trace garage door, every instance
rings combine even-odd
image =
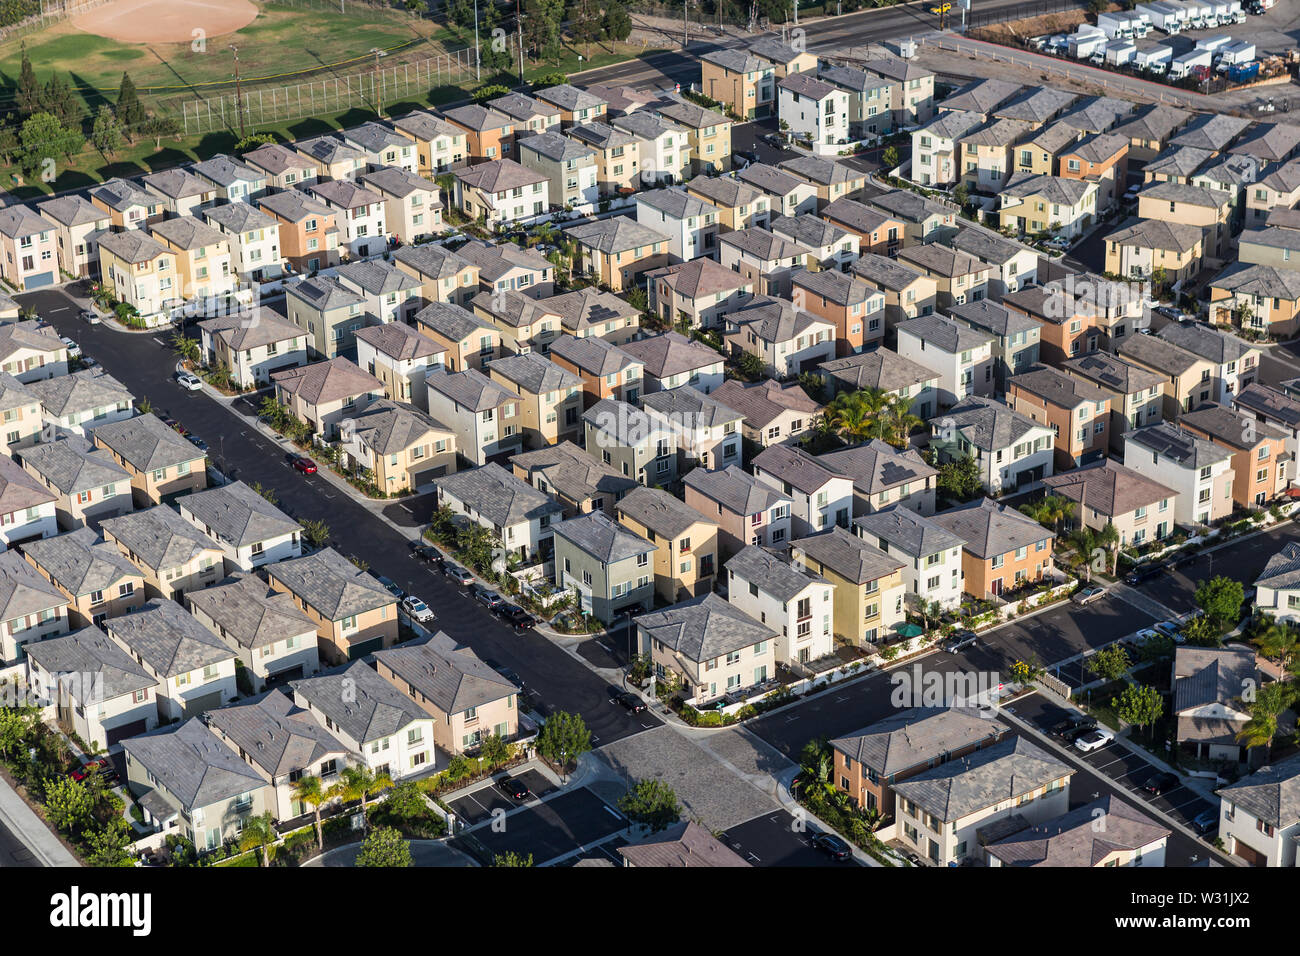
[[[187,719],[199,715],[208,710],[220,707],[221,703],[221,692],[218,691],[192,699],[185,704],[185,715]]]
[[[24,281],[24,286],[25,290],[30,290],[52,285],[55,280],[55,272],[47,272],[28,276]]]
[[[1241,841],[1235,840],[1234,854],[1253,867],[1262,867],[1267,865],[1267,859],[1265,855]]]
[[[105,731],[107,744],[110,748],[119,741],[145,733],[147,728],[147,719],[141,719]]]
[[[424,491],[426,485],[430,485],[433,481],[446,475],[447,468],[446,464],[436,467],[423,470],[412,474],[412,481],[415,486],[413,490],[418,491]]]
[[[266,683],[268,687],[281,686],[289,681],[301,679],[304,675],[304,669],[302,664],[301,664],[267,676]]]

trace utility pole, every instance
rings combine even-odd
[[[526,84],[525,73],[523,36],[522,29],[522,16],[520,10],[520,0],[516,0],[516,7],[519,47],[519,65],[520,85]]]
[[[798,12],[799,0],[794,0],[793,7],[794,7],[793,16],[793,24],[798,27]]]
[[[239,117],[240,131],[240,136],[242,140],[246,136],[242,103],[242,88],[239,71],[238,48],[234,43],[229,43],[229,49],[233,50],[234,60],[236,85],[237,111]]]
[[[683,28],[684,32],[683,45],[683,50],[689,45],[688,19],[688,13],[690,0],[683,0]]]
[[[475,0],[474,6],[475,12],[475,49],[476,71],[476,82],[481,83],[481,60],[479,30],[478,0]],[[494,0],[489,1],[494,3]]]

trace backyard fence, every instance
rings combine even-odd
[[[1077,10],[1086,8],[1087,4],[1082,0],[1034,0],[1014,7],[999,9],[986,12],[972,10],[967,13],[966,24],[968,29]],[[955,5],[951,14],[954,23],[960,23],[960,13]]]
[[[238,93],[227,88],[218,93],[163,102],[164,107],[179,118],[183,135],[188,136],[227,130],[236,131],[242,126],[250,131],[266,125],[310,117],[341,114],[355,108],[375,110],[378,105],[409,98],[425,101],[430,90],[443,86],[477,82],[478,76],[475,47],[466,48],[422,60],[344,76],[326,77],[315,81],[283,86],[255,86]]]
[[[15,23],[0,27],[0,40],[30,34],[44,29],[52,24],[102,6],[114,0],[40,0],[38,12]],[[32,3],[33,8],[37,8],[37,3]]]

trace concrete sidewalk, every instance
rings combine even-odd
[[[0,823],[20,840],[42,867],[74,867],[82,865],[19,795],[4,781],[0,779]]]

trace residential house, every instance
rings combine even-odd
[[[395,130],[415,143],[418,160],[418,172],[420,176],[430,177],[459,168],[467,163],[467,132],[460,127],[426,111],[417,110],[391,120]]]
[[[756,292],[786,298],[791,296],[791,274],[797,269],[807,265],[812,256],[806,249],[759,227],[752,227],[719,234],[719,258],[722,265],[733,270],[754,283]]]
[[[1163,422],[1129,432],[1125,437],[1124,462],[1126,466],[1175,491],[1175,523],[1183,526],[1208,525],[1230,515],[1234,509],[1235,472],[1233,468],[1234,452],[1168,422]]]
[[[1106,272],[1134,279],[1153,279],[1163,277],[1163,282],[1171,285],[1193,281],[1201,270],[1204,246],[1204,231],[1197,226],[1151,220],[1139,220],[1132,225],[1118,229],[1106,236]]]
[[[575,271],[592,276],[599,285],[606,286],[616,293],[634,285],[637,279],[646,272],[668,265],[670,237],[640,224],[630,217],[620,215],[567,228],[564,234],[578,243],[579,254],[574,265]]]
[[[1300,574],[1300,543],[1288,542],[1275,554],[1270,557],[1254,583],[1255,589],[1254,612],[1270,615],[1278,623],[1292,624],[1300,618]]]
[[[448,428],[419,409],[407,404],[379,398],[350,420],[349,433],[342,446],[345,463],[355,465],[368,471],[375,486],[392,495],[426,490],[432,481],[455,470],[457,463],[456,435]]]
[[[1098,532],[1111,524],[1119,534],[1121,547],[1139,547],[1151,541],[1160,541],[1172,532],[1176,491],[1109,458],[1083,467],[1043,478],[1048,491],[1076,503],[1076,521]]]
[[[971,255],[936,243],[907,247],[899,252],[898,259],[904,264],[924,273],[936,281],[936,301],[939,308],[945,310],[987,297],[992,267]]]
[[[552,497],[562,506],[564,519],[599,510],[612,518],[615,504],[623,496],[640,485],[632,478],[622,476],[619,471],[598,461],[571,442],[567,441],[512,456],[511,461],[514,476],[526,481],[539,491]]]
[[[816,214],[818,210],[818,194],[815,184],[769,165],[759,163],[749,165],[734,174],[737,180],[764,193],[769,198],[770,215],[782,215],[795,216]],[[766,228],[766,224],[756,219],[754,222],[731,226],[736,229],[754,226]]]
[[[219,301],[233,293],[238,285],[238,277],[233,267],[230,241],[224,234],[192,216],[161,220],[150,225],[150,231],[153,238],[160,241],[164,248],[174,254],[177,273],[176,291],[182,300],[197,300],[204,303]]]
[[[588,408],[605,399],[615,399],[630,403],[636,401],[642,390],[643,364],[620,348],[597,336],[578,338],[565,334],[554,340],[550,346],[549,357],[558,367],[577,375],[582,382],[584,407]]]
[[[528,297],[538,299],[550,297],[554,291],[555,266],[538,251],[507,242],[498,244],[472,239],[456,251],[459,257],[477,267],[480,286],[484,291],[495,292],[516,291]]]
[[[101,626],[106,619],[135,611],[145,602],[144,581],[139,570],[113,545],[102,540],[95,530],[83,527],[67,534],[28,542],[23,547],[23,557],[68,599],[67,617],[74,627]]]
[[[244,154],[240,158],[244,164],[263,174],[267,189],[288,192],[315,181],[318,176],[317,163],[291,148],[277,143],[266,143]]]
[[[456,171],[456,205],[468,218],[485,220],[489,224],[504,224],[529,220],[547,213],[550,203],[548,177],[508,159],[501,159]]]
[[[1175,648],[1172,680],[1174,697],[1172,709],[1176,721],[1175,740],[1180,750],[1194,751],[1196,758],[1237,762],[1246,756],[1247,748],[1241,744],[1239,736],[1250,720],[1249,708],[1241,699],[1259,685],[1260,676],[1254,648],[1237,644],[1224,647],[1204,647],[1180,646]]]
[[[861,352],[869,345],[884,342],[886,295],[874,287],[833,270],[811,272],[803,267],[790,273],[791,290],[790,295],[796,309],[835,322],[836,355],[843,356]]]
[[[1201,227],[1203,234],[1203,254],[1205,259],[1223,262],[1230,257],[1232,249],[1230,217],[1231,213],[1231,198],[1221,191],[1194,186],[1169,183],[1147,185],[1138,195],[1137,215],[1141,218]]]
[[[368,299],[354,287],[346,286],[337,276],[321,276],[310,277],[286,288],[286,308],[288,319],[307,334],[307,348],[310,356],[333,359],[355,348],[355,332],[365,324],[365,311]]]
[[[180,515],[203,532],[221,548],[229,571],[241,570],[246,571],[277,561],[301,556],[301,526],[273,504],[242,481],[236,481],[177,499]]]
[[[384,195],[349,181],[331,180],[308,185],[307,191],[335,213],[335,220],[340,229],[338,240],[341,255],[345,253],[349,258],[363,258],[380,254],[388,249],[389,226],[385,217],[386,208]]]
[[[337,134],[328,135],[295,141],[293,145],[296,150],[315,165],[318,180],[330,180],[343,181],[352,179],[354,175],[367,167],[368,162],[364,151],[347,144]],[[304,185],[309,189],[313,183],[304,180]]]
[[[890,249],[873,248],[869,251],[892,255],[896,249],[920,243],[948,240],[957,233],[958,208],[947,203],[930,199],[907,190],[895,189],[870,198],[865,204],[877,212],[902,225],[897,234],[902,243],[895,247],[893,237],[888,238]],[[840,215],[832,215],[832,221],[845,225]],[[885,227],[893,229],[892,222],[886,221]],[[830,211],[823,209],[823,215]],[[863,246],[867,245],[864,237]]]
[[[1116,452],[1122,451],[1123,435],[1129,430],[1162,421],[1166,380],[1165,376],[1116,356],[1100,352],[1063,362],[1061,368],[1066,374],[1097,387],[1108,396],[1110,404],[1110,449]]]
[[[792,499],[792,532],[797,535],[807,535],[833,526],[848,527],[853,517],[854,492],[852,476],[837,470],[826,459],[812,456],[798,446],[775,444],[765,449],[751,460],[754,476]]]
[[[639,651],[649,658],[659,680],[682,686],[696,705],[715,700],[722,695],[759,693],[775,675],[777,635],[772,627],[762,624],[716,594],[711,593],[635,618]]]
[[[861,66],[868,74],[890,80],[891,84],[889,104],[892,124],[895,128],[918,125],[926,122],[935,114],[934,94],[935,74],[917,63],[899,58],[886,57],[867,60]]]
[[[773,115],[775,102],[774,92],[775,68],[771,62],[743,49],[732,50],[723,48],[699,56],[702,76],[701,89],[704,94],[726,107],[729,113],[751,120],[766,118]]]
[[[961,139],[981,127],[986,121],[985,117],[969,111],[955,109],[943,112],[918,129],[911,131],[911,178],[920,185],[930,187],[945,187],[954,186],[962,179],[963,171]]]
[[[685,262],[704,256],[713,257],[718,253],[717,240],[720,227],[720,212],[715,206],[680,188],[671,188],[642,191],[635,196],[637,222],[667,236],[670,259],[676,262]]]
[[[1295,791],[1297,774],[1300,770],[1300,757],[1293,756],[1268,765],[1218,791],[1220,801],[1218,830],[1227,852],[1253,866],[1294,866],[1297,828],[1300,824],[1300,813],[1296,809]]]
[[[898,355],[933,371],[938,377],[937,400],[940,410],[971,396],[992,396],[994,389],[993,335],[932,313],[902,322],[896,329]]]
[[[111,219],[106,211],[78,195],[68,195],[54,198],[35,204],[39,216],[54,226],[59,270],[67,274],[79,278],[93,278],[101,275],[101,266],[98,251],[98,234],[109,229]]]
[[[168,722],[192,718],[228,703],[237,696],[235,653],[174,601],[163,598],[153,598],[132,613],[107,619],[102,626],[111,639],[135,659],[158,684],[156,695],[160,720]]]
[[[642,397],[642,408],[646,414],[677,433],[677,444],[679,455],[679,473],[683,474],[692,467],[717,468],[742,463],[741,426],[743,415],[719,403],[690,385],[683,385],[675,388],[654,392]]]
[[[355,332],[358,366],[383,382],[386,394],[398,401],[407,402],[422,408],[427,406],[425,379],[428,369],[442,367],[447,351],[442,345],[403,322],[392,322],[385,324],[360,328]]]
[[[1030,486],[1053,473],[1055,431],[1050,426],[1040,423],[1002,403],[986,398],[970,397],[953,406],[941,417],[931,420],[931,445],[937,452],[941,461],[974,458],[984,487],[995,496],[1009,490]]]
[[[702,468],[693,469],[684,478],[684,500],[693,510],[714,520],[717,525],[719,559],[724,562],[749,545],[778,548],[790,539],[790,527],[793,499],[735,465],[712,471]]]
[[[531,96],[516,92],[497,97],[488,101],[486,106],[515,120],[516,135],[516,144],[522,143],[529,136],[552,132],[559,133],[561,129],[561,112],[558,107]]]
[[[117,516],[133,509],[133,500],[129,472],[115,462],[110,452],[76,436],[60,436],[53,441],[39,443],[21,450],[22,465],[27,472],[56,496],[55,511],[58,527],[63,530],[73,530],[87,524],[96,525],[101,518]]]
[[[446,371],[455,372],[470,369],[480,370],[496,356],[501,347],[501,332],[495,325],[461,306],[447,302],[433,302],[415,314],[415,328],[442,349]],[[435,366],[430,365],[429,372],[434,371]]]
[[[914,448],[899,449],[877,438],[863,444],[826,452],[817,459],[836,472],[848,475],[853,481],[853,513],[855,517],[898,504],[924,515],[932,515],[935,510],[935,496],[938,471],[926,463]]]
[[[636,138],[640,145],[640,166],[639,181],[642,186],[669,185],[690,180],[692,172],[690,137],[687,129],[662,117],[646,111],[636,111],[623,116],[610,118],[609,125],[618,131]]]
[[[261,171],[225,154],[218,154],[194,164],[189,168],[197,177],[210,183],[215,187],[217,200],[227,202],[250,202],[267,188],[267,178]]]
[[[441,190],[437,183],[404,168],[385,167],[357,176],[359,181],[384,197],[386,229],[395,239],[408,242],[440,233],[444,230]]]
[[[962,577],[965,592],[979,599],[997,598],[1041,583],[1054,581],[1053,547],[1055,534],[1013,507],[982,497],[971,503],[953,508],[932,517],[935,522],[964,540],[962,551]]]
[[[94,429],[104,424],[125,420],[135,414],[132,394],[125,386],[98,366],[54,378],[33,382],[27,387],[40,401],[45,423],[55,427],[59,433],[70,432],[90,440]]]
[[[541,448],[562,441],[571,441],[581,434],[580,416],[582,411],[581,380],[577,375],[565,369],[537,352],[503,357],[492,362],[488,367],[489,378],[520,394],[522,426],[526,445],[532,448]]]
[[[288,190],[261,198],[258,206],[277,220],[282,259],[296,271],[310,273],[336,266],[340,263],[339,243],[338,211],[296,190]]]
[[[383,260],[345,263],[336,270],[335,277],[344,288],[362,297],[364,301],[363,309],[367,324],[411,321],[422,304],[421,283],[408,273]]]
[[[477,369],[468,368],[457,373],[433,368],[427,374],[426,383],[429,413],[436,421],[443,423],[454,433],[458,460],[462,458],[471,465],[483,465],[491,458],[519,453],[523,447],[523,421],[521,396],[490,379]]]
[[[566,130],[575,125],[602,120],[607,114],[607,102],[597,95],[568,84],[562,84],[533,91],[533,96],[544,104],[548,104],[560,110],[560,120],[562,128]]]
[[[1213,367],[1209,361],[1179,346],[1153,335],[1135,335],[1117,345],[1119,356],[1131,364],[1160,376],[1165,381],[1162,403],[1162,417],[1170,421],[1176,421],[1180,414],[1212,399],[1216,390],[1212,379]]]
[[[1059,176],[1066,179],[1075,179],[1094,184],[1098,187],[1095,202],[1098,212],[1116,207],[1127,187],[1129,140],[1125,137],[1109,133],[1091,134],[1063,150],[1059,157]]]
[[[241,284],[275,280],[284,275],[279,236],[279,220],[258,206],[246,203],[230,203],[203,209],[202,215],[207,225],[228,237],[232,266]]]
[[[654,604],[654,575],[651,556],[657,549],[654,545],[613,521],[602,511],[594,511],[558,523],[554,527],[554,547],[555,583],[557,587],[576,590],[582,611],[610,624],[618,617],[635,609],[648,610]]]
[[[597,203],[600,197],[596,151],[580,142],[562,134],[557,130],[549,130],[518,140],[519,161],[524,167],[545,176],[549,185],[549,198],[558,206],[566,207]]]
[[[1098,209],[1098,185],[1092,182],[1055,176],[1015,173],[1000,190],[999,221],[1001,227],[1019,234],[1038,234],[1047,232],[1073,240],[1082,236],[1095,221]]]
[[[384,383],[344,358],[335,359],[273,373],[271,377],[276,401],[325,440],[333,440],[339,433],[343,423],[372,402],[385,397]]]
[[[937,410],[937,398],[940,376],[938,372],[900,356],[894,351],[881,347],[873,351],[821,363],[817,368],[831,393],[864,389],[874,389],[884,392],[890,399],[906,399],[910,401],[909,413],[928,420]]]
[[[803,247],[813,254],[818,265],[826,269],[848,271],[849,265],[859,257],[860,237],[855,233],[850,233],[824,220],[807,217],[780,216],[771,223],[770,231]]]
[[[854,521],[854,531],[861,539],[902,562],[902,574],[908,602],[913,604],[937,602],[946,610],[958,605],[962,591],[962,550],[964,539],[933,520],[904,507],[896,505],[883,510],[858,517]]]
[[[1059,282],[1048,285],[1034,285],[1004,296],[1001,303],[1008,310],[1030,319],[1039,325],[1040,362],[1057,365],[1071,358],[1096,352],[1102,342],[1102,332],[1099,328],[1094,304],[1087,295],[1075,295],[1063,291]]]
[[[361,570],[332,548],[325,548],[310,555],[277,562],[266,566],[267,579],[272,589],[290,593],[299,607],[315,624],[321,657],[330,665],[357,660],[373,652],[396,643],[398,638],[397,601],[370,573]]]
[[[441,631],[415,643],[376,652],[375,664],[378,674],[433,716],[434,743],[440,749],[455,756],[478,749],[489,735],[508,742],[519,733],[518,695],[521,689],[500,675],[469,648]]]
[[[466,153],[471,164],[486,164],[515,156],[515,130],[516,122],[513,118],[487,106],[475,103],[446,110],[443,115],[455,126],[464,130]]]
[[[588,122],[575,125],[568,129],[565,134],[593,149],[596,161],[596,180],[599,197],[628,196],[642,187],[640,164],[640,153],[642,141],[635,135],[602,122]]]
[[[391,125],[374,122],[367,122],[355,127],[343,129],[340,134],[345,143],[363,151],[371,168],[382,167],[403,169],[415,175],[419,167],[419,157],[411,139],[395,130]]]
[[[228,368],[231,379],[244,388],[260,387],[270,384],[272,374],[281,370],[306,365],[308,360],[308,340],[303,328],[282,318],[271,309],[259,309],[252,313],[239,313],[203,320],[198,323],[201,353],[208,365]]]
[[[724,357],[708,346],[673,331],[626,342],[619,348],[641,364],[645,393],[676,388],[682,385],[689,385],[707,394],[722,384],[724,379]]]
[[[968,131],[956,138],[956,143],[960,150],[960,182],[969,190],[996,195],[1015,171],[1013,157],[1016,147],[1034,128],[1029,122],[1011,119],[996,119]],[[955,114],[945,114],[938,122]]]
[[[1281,225],[1267,225],[1263,228],[1245,230],[1238,235],[1238,261],[1247,264],[1266,265],[1284,269],[1292,268],[1292,261],[1300,262],[1300,230]]]
[[[223,575],[223,553],[218,545],[168,506],[160,505],[140,511],[102,519],[99,529],[107,542],[113,545],[139,569],[149,596],[179,601],[187,591],[215,584]]]
[[[882,551],[846,529],[836,526],[827,531],[792,541],[790,553],[791,565],[817,574],[831,585],[833,597],[832,616],[834,634],[854,646],[866,647],[876,643],[905,620],[904,605],[903,561]],[[760,589],[768,590],[760,581]]]
[[[728,315],[736,310],[753,295],[755,282],[709,258],[700,258],[690,262],[675,264],[646,274],[650,310],[674,327],[684,324],[690,328],[723,328]]]
[[[0,276],[12,287],[24,292],[55,284],[59,281],[58,234],[55,224],[23,205],[19,204],[0,209],[0,252],[4,253],[0,261]]]
[[[614,399],[601,399],[583,415],[585,430],[584,446],[590,455],[621,471],[623,475],[635,478],[640,484],[660,486],[670,484],[677,480],[677,433],[628,403]]]
[[[816,661],[823,660],[834,653],[834,587],[831,582],[806,566],[768,550],[750,546],[743,549],[726,563],[728,600],[734,606],[763,625],[779,630],[774,657],[779,664],[795,668],[804,668]]]
[[[1007,403],[1016,410],[1052,428],[1055,433],[1055,471],[1060,472],[1106,457],[1110,443],[1111,399],[1109,394],[1096,385],[1052,367],[1040,364],[1032,366],[1009,379],[1007,385]]]
[[[470,302],[477,315],[491,322],[500,331],[502,351],[506,355],[525,354],[536,350],[544,354],[554,338],[561,334],[562,322],[560,315],[551,309],[547,303],[514,291],[494,292],[481,292]]]
[[[315,623],[297,608],[290,594],[272,589],[257,575],[240,573],[210,587],[190,592],[186,597],[186,606],[195,619],[234,650],[249,678],[255,692],[318,673],[320,666]]]
[[[23,662],[26,646],[45,639],[68,633],[70,598],[41,574],[16,551],[9,550],[0,553],[0,664],[7,668]]]
[[[652,563],[656,593],[667,604],[712,592],[718,563],[718,523],[703,515],[677,497],[659,489],[641,487],[627,493],[615,504],[615,517],[619,524],[656,546]]]
[[[148,222],[161,218],[165,213],[162,197],[133,180],[113,178],[90,190],[88,195],[91,202],[108,213],[112,228],[119,230],[139,230]]]
[[[139,228],[128,231],[96,233],[101,275],[118,300],[134,308],[148,325],[153,326],[170,319],[170,308],[182,301],[183,279],[178,271],[176,254]]]
[[[106,449],[116,463],[131,475],[131,485],[137,504],[163,502],[207,487],[206,455],[156,416],[150,414],[105,424],[94,429],[92,439],[97,447]]]
[[[621,346],[642,334],[640,327],[640,311],[623,298],[596,288],[587,287],[547,298],[543,303],[547,309],[559,314],[564,332],[579,339],[597,337],[612,345]]]
[[[1179,425],[1192,434],[1206,439],[1232,452],[1233,499],[1241,509],[1255,509],[1264,507],[1284,493],[1288,482],[1288,470],[1293,460],[1286,448],[1287,432],[1256,420],[1254,416],[1223,405],[1208,403],[1180,416]]]
[[[12,455],[23,447],[35,444],[43,429],[43,408],[38,395],[7,372],[0,371],[0,416],[3,420],[3,428],[0,432],[0,452]]]
[[[1213,400],[1223,404],[1229,403],[1233,394],[1254,381],[1259,373],[1260,348],[1230,333],[1198,323],[1179,322],[1166,324],[1157,334],[1160,338],[1213,363],[1211,378],[1214,388]]]
[[[991,267],[988,278],[987,297],[1000,301],[1002,297],[1037,282],[1038,253],[1035,249],[980,227],[967,225],[948,241],[952,248],[975,257]]]
[[[1259,422],[1267,424],[1284,433],[1286,453],[1291,457],[1285,466],[1289,478],[1295,478],[1295,462],[1300,450],[1300,400],[1279,389],[1257,383],[1253,383],[1240,390],[1233,398],[1232,407]]]
[[[0,548],[6,548],[14,545],[52,536],[58,533],[56,510],[57,496],[10,457],[0,456]]]
[[[717,210],[717,219],[720,233],[753,226],[767,228],[772,218],[773,197],[733,174],[729,176],[698,176],[685,183],[688,193],[712,204]]]
[[[786,76],[777,83],[778,112],[782,123],[786,124],[791,135],[819,155],[829,151],[838,144],[848,143],[850,137],[849,118],[850,94],[842,88],[808,74],[796,73]]]
[[[691,175],[706,173],[716,174],[727,172],[732,168],[732,132],[733,122],[722,114],[685,100],[674,100],[670,102],[657,104],[653,109],[660,117],[687,129],[691,158]]]
[[[994,362],[995,393],[1005,393],[1010,378],[1023,372],[1038,362],[1041,326],[1026,314],[1009,309],[988,299],[981,300],[951,307],[947,310],[948,317],[957,324],[992,336],[991,354]]]
[[[834,321],[798,309],[789,301],[768,296],[756,296],[745,306],[727,315],[724,339],[734,357],[749,352],[763,360],[766,375],[787,380],[834,358],[836,351],[836,326]]]
[[[832,160],[803,155],[783,161],[778,165],[781,170],[813,184],[817,190],[819,208],[823,208],[836,200],[855,197],[861,194],[866,184],[866,173]]]
[[[758,447],[767,447],[783,443],[804,433],[813,426],[815,419],[823,410],[823,406],[808,396],[798,383],[783,385],[769,378],[746,386],[736,380],[727,380],[710,395],[715,401],[744,415],[742,426],[743,437]]]
[[[641,838],[634,843],[617,848],[625,867],[644,867],[667,868],[683,867],[740,868],[753,866],[749,862],[729,848],[697,822],[675,823],[662,831]],[[576,865],[584,865],[581,859]]]
[[[848,95],[849,140],[873,141],[894,131],[893,112],[891,107],[898,81],[874,75],[853,67],[845,66],[831,66],[819,70],[820,79],[845,91]]]

